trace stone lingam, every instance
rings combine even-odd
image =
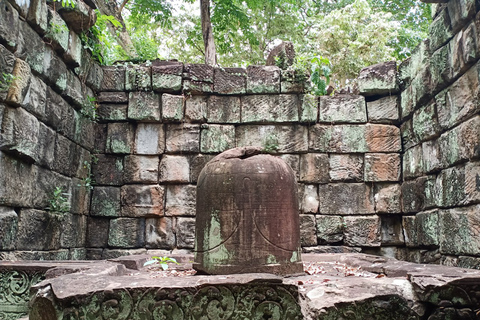
[[[303,272],[300,243],[297,186],[294,172],[282,159],[263,153],[259,147],[241,147],[225,151],[208,162],[200,174],[197,186],[195,245],[195,259],[193,267],[198,273],[216,274],[255,273],[259,272],[286,275],[298,274]]]

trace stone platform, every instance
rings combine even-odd
[[[103,319],[288,319],[387,319],[391,320],[398,319],[480,319],[480,271],[435,265],[419,265],[382,257],[360,254],[303,254],[306,273],[302,275],[282,278],[271,274],[249,274],[214,276],[192,275],[191,264],[193,256],[181,255],[175,257],[181,264],[169,266],[169,271],[165,272],[157,267],[144,268],[143,264],[149,256],[129,256],[108,261],[62,262],[0,262],[0,274],[14,270],[19,274],[29,271],[46,279],[31,288],[30,320]],[[18,289],[18,281],[9,286]],[[17,276],[11,279],[21,279]]]

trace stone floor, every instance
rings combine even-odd
[[[62,262],[0,262],[0,275],[9,270],[18,274],[10,277],[10,286],[18,291],[25,286],[20,282],[22,273],[41,274],[45,280],[33,286],[29,320],[72,319],[267,319],[429,319],[480,319],[480,271],[434,265],[422,265],[398,261],[393,259],[362,254],[303,254],[306,274],[284,278],[270,274],[250,274],[215,276],[192,275],[191,264],[192,256],[180,255],[175,257],[180,265],[171,264],[167,272],[162,271],[158,266],[142,267],[148,256],[129,256],[108,261]]]

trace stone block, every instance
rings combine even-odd
[[[300,242],[302,247],[315,246],[317,245],[316,224],[315,217],[314,215],[304,214],[300,214]]]
[[[161,99],[162,113],[162,117],[163,121],[168,122],[182,122],[184,115],[184,97],[180,95],[163,94]]]
[[[416,241],[416,246],[428,246],[430,247],[439,245],[439,224],[439,210],[435,209],[435,210],[426,211],[418,213],[415,217]]]
[[[300,155],[300,181],[310,183],[328,183],[329,179],[329,158],[327,154],[308,153]]]
[[[182,249],[194,249],[195,237],[195,218],[180,217],[176,219],[176,230],[177,248]]]
[[[90,211],[90,203],[91,187],[85,186],[85,181],[73,177],[72,182],[72,186],[71,193],[72,191],[71,200],[71,207],[70,212],[78,214],[88,215]]]
[[[97,92],[100,91],[101,84],[103,80],[103,70],[99,64],[93,60],[92,60],[88,62],[88,71],[86,79],[86,83],[89,87]]]
[[[11,49],[16,49],[18,39],[17,38],[19,34],[19,16],[17,10],[15,10],[7,0],[2,0],[0,3],[0,20],[3,22],[0,25],[0,42],[8,48]]]
[[[365,128],[365,136],[368,152],[398,152],[402,151],[401,144],[400,131],[398,127],[392,125],[374,124],[367,124]]]
[[[132,125],[124,122],[125,123],[108,123],[108,130],[107,138],[106,153],[123,154],[128,154],[132,153],[133,147],[133,141],[134,129]]]
[[[207,96],[191,96],[186,98],[185,105],[185,120],[188,122],[205,122],[207,115]]]
[[[166,188],[165,216],[195,216],[196,208],[196,185],[168,185]]]
[[[400,107],[400,119],[403,121],[411,114],[414,109],[414,105],[412,89],[412,85],[410,84],[401,92],[400,97],[400,102],[401,100]]]
[[[332,153],[363,153],[369,151],[366,138],[366,126],[362,125],[322,125],[318,124],[309,128],[310,132],[309,137],[309,149],[313,151]],[[380,141],[379,141],[375,144],[380,144]],[[380,140],[379,138],[374,140]]]
[[[180,124],[171,124],[167,125],[166,130],[166,146],[165,151],[171,153],[198,153],[200,150],[200,125],[196,124],[189,124],[184,123]]]
[[[68,71],[66,88],[63,92],[65,99],[71,103],[74,108],[82,110],[82,107],[95,105],[95,101],[91,101],[95,99],[93,91],[89,91],[85,84],[81,82],[79,78],[72,71]]]
[[[121,215],[131,217],[147,217],[164,216],[164,187],[157,185],[125,185],[121,187]]]
[[[118,186],[123,185],[123,174],[124,168],[123,157],[103,154],[97,154],[98,161],[92,165],[92,172],[93,178],[96,183],[100,185],[111,185]]]
[[[466,191],[465,185],[466,186],[465,165],[460,165],[460,166],[449,168],[442,171],[438,175],[436,180],[435,189],[435,197],[437,206],[442,207],[452,207],[467,204],[468,200],[467,199],[468,195],[464,192]]]
[[[350,246],[373,247],[377,247],[381,246],[381,219],[377,216],[357,216],[355,217],[344,217],[345,228],[344,231],[344,243]]]
[[[382,245],[402,245],[405,243],[403,231],[402,220],[402,216],[380,216],[381,224],[381,239]]]
[[[423,161],[422,145],[418,145],[405,151],[403,158],[403,175],[404,179],[409,179],[418,177],[424,174]]]
[[[99,248],[103,248],[107,247],[108,243],[108,235],[109,223],[110,219],[93,217],[87,217],[87,225],[86,242],[86,246],[89,247]]]
[[[103,66],[103,77],[101,87],[101,91],[125,91],[125,82],[126,72],[124,66]],[[101,94],[107,94],[102,92]],[[111,100],[107,102],[112,102]]]
[[[44,122],[51,127],[56,130],[62,126],[63,115],[68,113],[68,105],[63,98],[54,91],[49,87],[47,85],[46,101],[45,114],[45,118]]]
[[[447,9],[450,20],[451,25],[453,34],[455,34],[466,25],[466,23],[475,17],[476,11],[476,4],[475,0],[460,0],[451,2],[447,3]]]
[[[329,159],[329,176],[331,181],[357,181],[355,182],[363,181],[364,173],[364,159],[363,155],[349,154],[330,154]]]
[[[67,176],[73,176],[76,171],[75,163],[77,154],[77,145],[70,140],[61,135],[57,134],[56,138],[54,155],[53,168],[56,171]]]
[[[434,199],[434,191],[433,187],[435,183],[435,176],[429,176],[427,177],[421,177],[414,180],[404,181],[401,186],[402,202],[402,212],[407,213],[414,213],[419,212],[433,205]]]
[[[44,37],[50,42],[53,48],[57,51],[62,54],[66,52],[68,48],[69,36],[69,29],[66,23],[56,11],[48,9],[48,22],[47,31]]]
[[[152,155],[158,155],[163,153],[165,149],[165,140],[164,125],[162,124],[138,123],[135,136],[135,153],[139,154]]]
[[[463,45],[461,49],[462,51],[462,56],[465,68],[473,64],[478,56],[477,47],[477,30],[476,23],[474,20],[464,31],[462,37],[462,43]]]
[[[190,180],[192,183],[196,183],[199,175],[201,171],[208,162],[212,159],[213,159],[214,155],[211,155],[199,154],[195,156],[194,156],[191,161],[190,174]]]
[[[210,123],[240,123],[241,107],[241,98],[237,96],[222,96],[212,95],[208,97],[207,108],[207,121]]]
[[[390,95],[398,93],[399,89],[397,71],[397,66],[395,61],[390,61],[363,68],[360,72],[358,79],[358,83],[360,94],[367,96],[376,95]]]
[[[437,103],[438,119],[440,126],[444,129],[448,129],[467,119],[480,110],[480,89],[478,73],[479,73],[480,63],[477,63],[455,82],[449,87],[438,94],[435,98]]]
[[[430,48],[432,53],[445,44],[448,40],[452,38],[454,34],[450,20],[449,13],[448,15],[448,10],[444,10],[434,19],[429,28]]]
[[[146,248],[163,249],[175,249],[175,240],[174,218],[170,217],[164,217],[160,218],[146,218],[146,228],[145,232]]]
[[[190,179],[190,171],[189,158],[182,156],[166,155],[162,157],[160,164],[160,182],[169,182],[184,183],[188,183]]]
[[[186,79],[200,82],[211,83],[213,84],[214,80],[214,69],[212,66],[205,64],[185,64],[184,69],[185,74],[184,76]]]
[[[129,95],[128,114],[128,118],[131,119],[141,121],[161,121],[160,97],[158,94],[151,92],[131,92]]]
[[[13,208],[5,207],[0,207],[0,230],[3,230],[0,234],[0,250],[4,251],[7,250],[15,250],[15,241],[17,237],[17,229],[18,217],[16,213]]]
[[[125,78],[125,90],[130,91],[152,91],[151,68],[143,65],[129,65],[126,67]]]
[[[375,212],[380,213],[399,214],[402,212],[401,205],[401,196],[402,196],[400,184],[374,184],[374,192]]]
[[[459,146],[460,146],[458,134],[458,130],[456,127],[455,129],[448,131],[440,136],[437,140],[438,146],[439,151],[441,151],[439,155],[440,157],[440,162],[441,168],[449,167],[450,166],[456,164],[460,161],[460,157]]]
[[[123,121],[127,120],[127,111],[128,105],[126,104],[105,104],[101,103],[103,104],[99,104],[97,111],[98,116],[99,120],[114,121]]]
[[[417,237],[417,231],[415,221],[416,217],[414,216],[403,216],[402,219],[402,224],[404,232],[405,245],[408,247],[416,247],[418,242]]]
[[[190,80],[184,79],[183,82],[183,91],[184,93],[193,95],[194,94],[202,94],[213,93],[213,85],[214,84],[205,82]]]
[[[61,229],[60,244],[61,248],[84,248],[86,243],[87,221],[87,216],[83,215],[71,214],[64,217],[61,223]]]
[[[95,150],[94,148],[95,153],[105,152],[103,151],[106,150],[106,138],[108,134],[108,126],[109,125],[105,124],[96,123],[94,126],[94,133],[93,131]]]
[[[125,248],[134,248],[143,247],[145,244],[145,219],[131,218],[119,218],[110,220],[108,232],[108,244],[110,247]]]
[[[60,248],[61,222],[61,216],[44,211],[31,209],[23,209],[19,212],[16,245],[16,250],[55,250]]]
[[[79,66],[81,62],[81,58],[83,47],[80,37],[73,31],[69,31],[69,37],[68,46],[66,52],[63,57],[68,66],[74,67],[78,67]]]
[[[387,124],[392,123],[396,123],[399,119],[399,96],[395,95],[384,97],[376,100],[367,102],[367,107],[368,121],[374,123],[383,123]]]
[[[10,108],[6,107],[4,113],[3,118],[2,129],[0,133],[0,150],[13,152],[34,162],[39,161],[39,156],[37,146],[39,142],[38,140],[39,134],[39,121],[32,115],[23,109],[21,108]]]
[[[219,153],[235,147],[235,127],[232,125],[214,125],[202,125],[201,135],[200,140],[200,149],[202,153]]]
[[[314,214],[318,213],[319,202],[318,189],[316,185],[309,185],[305,184],[307,185],[300,185],[300,188],[304,187],[303,188],[302,192],[298,193],[302,195],[301,200],[300,206],[301,212],[305,214],[309,213],[313,213]]]
[[[474,203],[480,201],[480,162],[468,162],[465,167],[465,185],[466,203]]]
[[[21,106],[25,98],[29,85],[31,76],[31,71],[30,66],[26,62],[22,60],[17,58],[14,65],[12,73],[11,73],[13,77],[10,83],[6,98],[7,102],[16,106]]]
[[[94,127],[95,123],[90,119],[80,114],[75,113],[75,131],[73,139],[76,142],[85,149],[92,150],[94,149],[95,137],[93,133],[94,131]],[[126,137],[130,138],[131,134],[131,131],[125,133]],[[112,149],[113,150],[116,148]]]
[[[0,45],[0,69],[2,73],[2,76],[0,79],[0,101],[5,100],[11,83],[9,79],[5,79],[5,77],[11,77],[9,76],[4,76],[3,74],[8,75],[13,75],[13,71],[16,59],[14,55],[4,47],[5,46]]]
[[[453,39],[433,53],[430,62],[430,67],[431,71],[432,81],[436,90],[442,90],[450,83],[453,78],[453,50],[455,45]],[[457,60],[460,57],[456,57]]]
[[[245,69],[241,68],[215,68],[214,73],[214,92],[221,94],[246,94],[246,79],[247,73]]]
[[[346,123],[363,123],[367,122],[367,114],[365,98],[363,96],[349,95],[337,95],[333,96],[324,96],[320,97],[320,101],[319,122]]]
[[[365,181],[371,182],[390,181],[399,181],[401,172],[401,163],[400,154],[396,153],[370,153],[365,155]]]
[[[429,173],[437,171],[442,168],[441,160],[441,156],[440,145],[437,140],[430,140],[432,141],[427,141],[422,144],[422,156],[424,169],[425,173]]]
[[[345,224],[342,216],[330,216],[320,215],[316,217],[317,240],[319,244],[329,244],[338,243],[344,240],[344,233]]]
[[[97,101],[99,103],[117,103],[121,104],[124,103],[128,103],[128,97],[127,93],[123,92],[101,92],[98,94]]]
[[[182,88],[182,83],[183,63],[170,61],[162,61],[158,62],[154,62],[154,64],[152,67],[152,86],[154,91],[159,92],[164,92],[175,93],[179,92]]]
[[[280,75],[281,69],[275,66],[256,66],[252,65],[247,67],[247,82],[246,87],[247,93],[259,94],[264,93],[280,93]]]
[[[293,70],[281,70],[281,93],[304,93],[305,89],[309,82],[308,77],[302,72],[297,71]]]
[[[111,217],[120,217],[120,188],[116,187],[105,187],[95,186],[93,190],[91,203],[90,216]]]
[[[300,102],[298,95],[249,95],[241,97],[242,111],[241,118],[243,123],[254,122],[296,122],[299,120],[298,113]]]
[[[47,46],[43,40],[38,33],[31,28],[28,23],[21,21],[19,24],[19,32],[18,36],[17,47],[15,53],[16,56],[22,59],[29,64],[32,70],[38,75],[42,77],[45,76],[44,71],[44,64],[45,54]]]
[[[402,150],[404,150],[408,149],[419,143],[416,136],[415,135],[413,130],[412,119],[410,119],[401,124],[401,130]]]
[[[37,167],[27,163],[25,163],[9,156],[2,152],[0,152],[0,204],[15,207],[32,207],[32,199],[37,178]]]
[[[295,174],[297,180],[299,179],[300,165],[300,155],[296,154],[283,154],[277,156],[279,157],[287,163],[292,169]]]
[[[67,24],[71,30],[78,34],[85,32],[91,28],[95,23],[97,18],[95,13],[93,9],[86,2],[80,1],[74,1],[76,2],[75,6],[63,5],[58,7],[57,9],[60,14]]]
[[[480,249],[480,243],[477,230],[480,222],[478,213],[480,209],[480,204],[468,207],[451,209],[440,211],[439,216],[439,224],[440,250],[442,254],[465,255],[474,255],[478,253]]]
[[[65,204],[71,207],[71,192],[72,186],[71,179],[64,176],[53,171],[47,170],[43,168],[39,167],[37,170],[35,185],[36,191],[32,196],[32,206],[36,208],[45,209],[50,208],[50,202],[53,198],[54,191],[57,187],[61,188],[67,199]]]
[[[67,84],[68,69],[66,65],[63,61],[53,50],[53,49],[47,46],[45,50],[45,56],[43,68],[44,70],[43,74],[46,78],[44,79],[46,83],[51,85],[57,92],[63,92],[66,90]]]
[[[253,146],[260,147],[269,152],[288,153],[295,153],[306,152],[308,149],[308,132],[306,126],[298,125],[286,125],[282,126],[278,125],[246,125],[242,126],[236,127],[236,147],[247,146]]]
[[[133,155],[129,155],[125,157],[124,164],[124,183],[157,183],[158,179],[159,157],[157,156]]]
[[[311,94],[306,94],[298,96],[301,102],[300,104],[299,115],[299,122],[313,123],[317,122],[319,106],[319,98]]]
[[[369,214],[375,212],[374,201],[374,196],[372,188],[368,185],[361,183],[337,183],[335,184],[319,185],[319,197],[320,201],[319,210],[320,214],[337,215],[352,215]]]

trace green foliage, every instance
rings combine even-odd
[[[12,74],[2,72],[0,75],[0,91],[7,91],[15,78],[16,77]]]
[[[60,187],[56,187],[53,191],[49,200],[49,205],[48,210],[54,213],[61,214],[66,213],[70,211],[69,198],[68,198],[70,194],[64,192],[62,188]]]
[[[75,0],[53,0],[56,2],[61,2],[61,5],[64,7],[68,7],[75,8]]]
[[[93,121],[96,121],[98,117],[97,111],[98,107],[95,97],[87,96],[84,101],[83,103],[80,111],[82,115],[88,118]]]
[[[91,167],[91,163],[88,161],[84,161],[83,168],[87,170],[87,172],[86,176],[82,178],[82,182],[77,186],[86,188],[87,192],[93,190],[93,186],[95,183],[92,172]],[[98,161],[98,157],[92,156],[92,163],[96,163]]]
[[[267,152],[268,153],[275,153],[279,150],[279,146],[278,137],[274,134],[269,134],[265,139],[264,143],[263,144],[263,151]]]
[[[331,69],[331,65],[329,59],[321,57],[315,57],[311,59],[311,70],[310,79],[312,86],[312,93],[319,96],[328,94],[326,89],[330,82]]]
[[[179,264],[176,260],[176,259],[168,257],[164,257],[152,256],[152,260],[150,260],[144,263],[144,266],[147,266],[153,264],[159,264],[164,271],[168,269],[168,263],[172,263]]]

